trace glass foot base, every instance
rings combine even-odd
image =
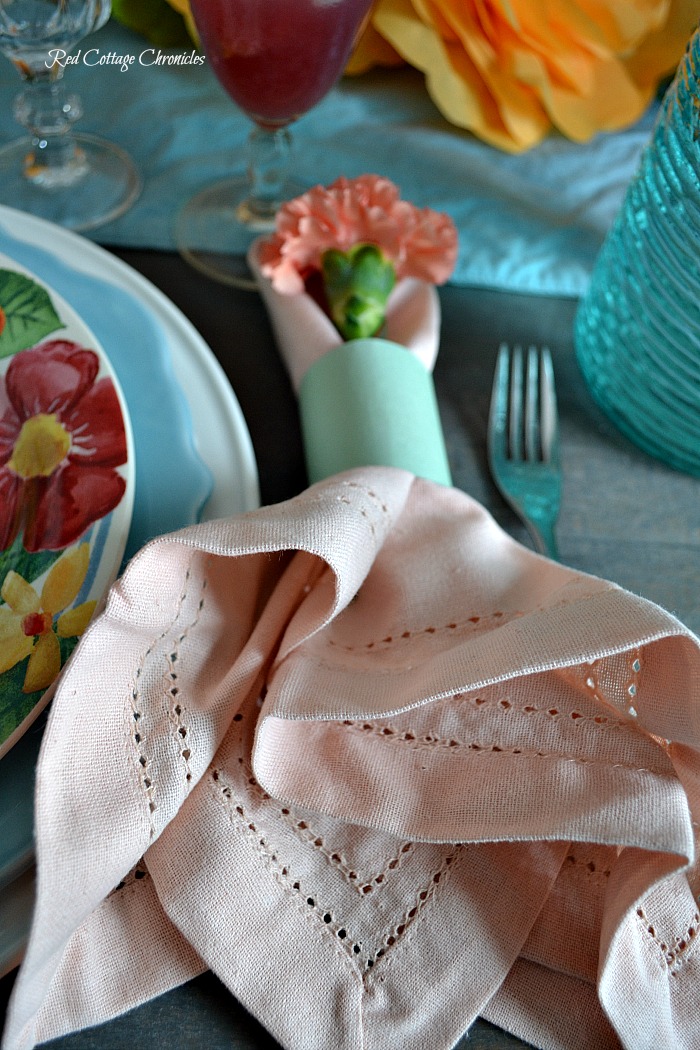
[[[220,283],[248,290],[256,290],[256,284],[246,261],[247,250],[256,237],[274,231],[274,215],[260,216],[251,212],[247,205],[249,183],[243,178],[226,180],[205,188],[187,202],[176,217],[175,238],[178,251],[190,265]],[[309,187],[289,182],[285,191],[285,201],[301,194]]]
[[[91,135],[75,134],[70,138],[76,144],[79,160],[62,176],[50,181],[38,167],[31,178],[24,174],[25,160],[34,151],[31,138],[19,139],[0,150],[0,203],[32,214],[77,232],[93,229],[119,217],[135,202],[141,190],[141,179],[130,157],[116,145]]]

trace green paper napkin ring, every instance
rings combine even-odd
[[[452,483],[432,376],[417,358],[404,347],[380,338],[365,338],[343,343],[317,360],[303,377],[299,393],[300,410],[309,482],[313,483],[353,467],[376,465],[400,467],[414,474],[448,486]]]

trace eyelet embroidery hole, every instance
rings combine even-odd
[[[353,481],[344,481],[342,484],[344,488],[354,490],[364,494],[373,502],[376,508],[380,511],[382,515],[388,515],[389,512],[387,504],[380,498],[374,490]]]
[[[695,946],[700,922],[700,913],[696,911],[686,931],[681,935],[675,938],[672,944],[668,944],[660,936],[658,932],[646,915],[642,907],[636,910],[636,916],[645,934],[649,936],[657,944],[666,968],[671,976],[676,977],[687,959],[689,950]]]
[[[348,495],[336,494],[336,501],[350,506],[357,505],[361,516],[367,521],[375,546],[377,542],[377,510],[380,516],[389,517],[388,507],[373,490],[357,483],[344,481],[340,484],[346,490],[353,490],[352,496],[356,493],[366,496],[373,506],[375,514],[371,515],[367,506],[359,506],[357,500]]]
[[[504,714],[510,712],[516,714],[520,711],[528,715],[537,715],[552,719],[566,716],[567,713],[553,707],[539,707],[533,704],[526,704],[519,708],[514,705],[511,700],[506,697],[492,697],[486,698],[478,695],[457,693],[453,698],[453,703],[462,704],[478,708],[487,706],[494,709],[500,709]],[[617,730],[628,725],[627,720],[620,718],[613,718],[602,714],[590,715],[585,715],[578,711],[568,712],[568,717],[576,723],[582,726],[586,725],[603,729]]]
[[[407,734],[397,729],[387,736],[382,723],[356,722],[345,719],[341,724],[361,733],[370,733],[390,746],[406,744],[415,750],[425,749],[429,750],[440,749],[469,752],[475,755],[503,755],[530,758],[539,758],[590,765],[601,765],[610,768],[628,769],[638,773],[653,774],[653,771],[647,768],[622,762],[612,763],[587,755],[577,755],[560,752],[512,746],[507,747],[495,742],[486,742],[477,740],[461,741],[454,738],[442,738],[430,733],[419,736],[415,734]],[[551,717],[558,717],[559,713],[558,709],[539,709]],[[609,720],[597,717],[592,721],[603,726]],[[538,708],[530,707],[523,710],[535,712]]]
[[[457,846],[454,851],[447,855],[440,869],[434,873],[427,887],[418,892],[415,904],[407,910],[402,919],[383,936],[382,944],[372,956],[366,957],[364,964],[366,977],[380,959],[387,954],[388,950],[398,943],[408,930],[424,906],[434,895],[438,886],[456,859],[463,847]],[[316,897],[306,896],[306,905],[318,913],[325,927],[332,927],[336,937],[344,943],[349,935],[346,927],[335,922],[332,912],[321,908]],[[358,956],[362,950],[361,944],[351,939],[346,946],[353,956]],[[294,891],[301,894],[301,886],[298,880],[291,885]]]
[[[249,818],[241,801],[235,798],[230,785],[225,782],[219,769],[213,769],[209,775],[214,791],[224,802],[232,819],[239,823],[254,847],[265,859],[274,875],[316,918],[319,929],[333,936],[337,945],[342,946],[345,957],[362,967],[365,978],[376,964],[407,932],[421,911],[433,897],[463,847],[459,845],[446,855],[441,866],[429,876],[429,880],[416,894],[414,903],[381,939],[381,944],[374,954],[361,957],[363,953],[362,943],[351,936],[346,924],[336,918],[332,909],[324,905],[314,892],[306,892],[300,880],[293,877],[288,864],[280,860],[254,821]],[[388,868],[397,867],[401,855],[409,855],[414,847],[412,842],[404,842],[398,855],[389,862]],[[359,888],[364,897],[373,892],[374,886],[366,882]],[[306,841],[317,849],[322,841],[321,835]],[[374,879],[378,887],[384,880],[381,874]],[[348,879],[357,879],[357,873],[349,870]],[[292,817],[289,807],[284,807],[283,814]],[[340,854],[332,854],[333,859],[340,860]],[[307,822],[301,821],[307,825],[304,831],[310,831]]]
[[[639,680],[642,669],[641,650],[637,647],[628,658],[630,670],[630,678],[626,684],[626,691],[631,701],[628,707],[628,714],[634,718],[638,717],[638,713],[634,704],[638,694]]]
[[[242,824],[256,850],[265,858],[275,876],[288,890],[293,891],[299,901],[304,903],[307,909],[316,915],[322,928],[330,931],[343,948],[345,958],[359,955],[361,951],[360,943],[348,939],[348,933],[346,925],[336,922],[330,909],[321,906],[316,896],[304,892],[298,879],[292,880],[288,864],[281,862],[275,852],[260,833],[255,822],[249,819],[243,806],[239,801],[229,808],[229,814]],[[210,775],[211,782],[216,786],[220,796],[229,804],[233,801],[233,794],[229,785],[223,783],[220,770],[214,768]]]
[[[594,700],[617,711],[624,705],[626,715],[635,720],[639,715],[634,703],[637,699],[639,694],[640,677],[643,667],[641,649],[637,647],[624,655],[629,669],[629,675],[622,687],[622,696],[618,699],[610,698],[605,694],[595,670],[601,661],[597,660],[589,664],[590,672],[585,679],[585,685]]]
[[[383,869],[374,873],[366,874],[361,880],[359,875],[336,850],[326,844],[322,836],[309,824],[307,819],[299,817],[291,811],[289,807],[283,806],[278,811],[295,835],[306,844],[312,846],[325,857],[328,862],[338,871],[346,882],[361,896],[372,892],[374,888],[382,886],[389,874],[397,870],[414,848],[413,842],[404,842],[394,856],[390,857]],[[262,801],[268,802],[273,801],[268,793],[258,783],[249,764],[243,756],[238,756],[238,762],[246,776],[247,783]]]
[[[367,959],[364,977],[368,977],[375,964],[410,931],[412,925],[422,910],[435,895],[439,886],[445,879],[450,869],[462,851],[464,846],[458,845],[446,856],[441,866],[431,877],[426,886],[417,893],[414,904],[406,911],[398,923],[392,927],[384,937],[382,946],[377,951],[373,957]]]
[[[172,703],[170,716],[176,730],[181,756],[184,766],[184,774],[186,789],[189,793],[193,777],[190,762],[192,752],[188,740],[188,726],[183,723],[183,708],[179,700],[180,689],[176,683],[178,676],[175,669],[179,655],[177,650],[170,652],[168,677],[173,684],[168,688]],[[184,640],[184,634],[179,640]]]
[[[107,896],[112,896],[117,894],[139,882],[150,877],[148,872],[140,861],[111,891]]]
[[[570,869],[574,869],[588,880],[599,881],[607,880],[611,875],[611,868],[602,865],[589,858],[579,856],[573,853],[569,853],[565,858],[564,863]]]
[[[399,634],[389,634],[379,640],[375,639],[364,643],[350,645],[342,644],[330,638],[329,645],[345,652],[370,651],[383,651],[397,644],[410,640],[414,641],[420,637],[453,632],[459,629],[472,628],[477,625],[485,625],[494,620],[502,620],[505,616],[503,611],[498,610],[488,614],[476,615],[471,616],[460,622],[453,621],[439,626],[432,625],[404,630]],[[512,612],[508,619],[517,619],[524,614],[520,611]]]
[[[136,749],[136,756],[139,769],[139,785],[146,798],[147,808],[151,817],[150,826],[150,837],[154,836],[157,830],[152,816],[156,811],[155,786],[152,775],[148,772],[149,762],[143,726],[143,712],[141,708],[141,684],[146,666],[162,642],[177,623],[189,594],[191,572],[189,568],[185,572],[183,585],[172,622],[145,650],[135,671],[134,680],[130,696],[131,718],[133,726],[132,739]],[[171,701],[171,719],[175,708],[179,707],[177,699],[179,695],[178,675],[175,666],[179,656],[179,647],[190,632],[197,624],[204,606],[204,593],[207,587],[207,581],[205,577],[201,583],[201,589],[194,615],[190,623],[186,625],[173,644],[166,657],[166,668],[164,674],[166,691]],[[188,786],[191,779],[191,772],[187,764],[190,755],[186,759],[185,779]]]

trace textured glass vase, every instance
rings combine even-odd
[[[595,401],[624,434],[642,449],[678,469],[700,476],[700,81],[700,29],[691,39],[673,82],[665,96],[651,139],[645,148],[621,208],[598,257],[587,294],[580,303],[575,319],[574,338],[578,362]]]

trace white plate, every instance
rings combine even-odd
[[[129,557],[149,538],[204,517],[208,519],[248,511],[259,506],[258,478],[251,440],[239,405],[225,374],[209,347],[182,313],[157,288],[121,260],[84,238],[34,217],[0,206],[0,250],[43,278],[67,300],[99,337],[122,384],[135,436],[136,497],[127,549]],[[19,832],[7,856],[0,858],[0,891],[3,912],[14,915],[11,929],[0,923],[0,976],[18,963],[30,920],[31,884],[31,828],[33,769],[43,726],[42,718],[0,764],[0,821],[4,813]],[[174,433],[173,419],[181,421]]]

